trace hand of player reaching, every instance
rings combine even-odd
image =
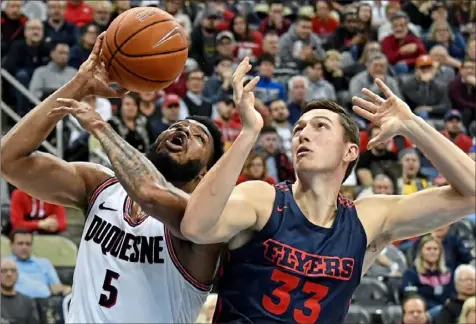
[[[259,76],[254,78],[245,86],[243,86],[243,80],[246,75],[246,73],[250,71],[252,67],[249,62],[249,58],[247,56],[239,65],[233,75],[233,79],[232,83],[233,87],[233,99],[239,113],[244,130],[250,130],[254,132],[259,132],[263,126],[263,119],[260,113],[255,108],[255,98],[253,92],[252,92],[259,80]]]
[[[100,57],[102,45],[104,40],[105,32],[103,32],[97,39],[92,51],[88,58],[80,67],[76,76],[86,81],[85,88],[86,95],[95,95],[108,98],[117,97],[121,97],[129,91],[122,89],[118,90],[111,88],[106,69]]]
[[[355,105],[352,110],[362,117],[368,120],[373,124],[380,128],[381,132],[368,143],[368,150],[378,144],[387,142],[388,140],[397,135],[402,135],[405,128],[405,123],[413,119],[415,116],[406,103],[395,95],[385,84],[382,80],[376,79],[375,81],[377,85],[386,97],[386,99],[381,98],[380,96],[365,88],[361,92],[371,100],[354,97],[352,100]]]
[[[70,114],[74,116],[78,121],[82,127],[91,133],[95,129],[103,127],[106,123],[99,114],[98,112],[85,102],[79,102],[73,99],[58,98],[57,101],[59,107],[54,108],[47,114],[52,116],[59,115],[63,115]]]

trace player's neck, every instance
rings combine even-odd
[[[1,286],[1,291],[2,295],[9,296],[14,296],[16,293],[13,287],[9,288],[7,288],[3,286]]]
[[[337,198],[340,187],[340,183],[336,182],[335,177],[323,174],[321,175],[316,175],[311,178],[307,177],[302,180],[298,175],[298,180],[293,185],[293,191],[294,197],[298,205],[306,217],[314,224],[325,227],[331,227],[337,207]]]

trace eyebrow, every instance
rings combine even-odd
[[[333,123],[333,121],[329,118],[325,116],[316,116],[312,117],[309,121],[311,121],[317,119],[324,119],[331,123],[332,125]],[[295,125],[294,128],[298,126],[303,123],[305,122],[303,120],[299,120]]]
[[[188,121],[200,127],[202,130],[207,136],[209,140],[213,137],[212,136],[208,128],[203,124],[197,121],[189,119]]]

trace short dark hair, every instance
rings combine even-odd
[[[89,28],[89,27],[93,26],[96,30],[97,33],[99,34],[100,31],[98,26],[92,23],[87,24],[83,25],[80,29],[80,33],[81,37],[85,35]]]
[[[357,124],[353,119],[350,113],[342,107],[336,103],[330,100],[316,100],[308,103],[302,111],[301,116],[309,111],[319,109],[328,110],[338,114],[340,118],[340,122],[344,129],[344,141],[356,144],[360,148],[360,133],[359,128]],[[351,173],[359,158],[349,163],[344,178],[343,183]]]
[[[320,57],[314,56],[308,60],[304,63],[306,68],[309,67],[313,67],[317,64],[320,64],[322,68],[323,66],[324,68],[324,61],[319,58]]]
[[[63,45],[68,47],[69,48],[70,48],[69,44],[66,42],[62,40],[58,41],[55,41],[50,43],[49,47],[50,53],[56,50],[59,45]]]
[[[312,18],[306,15],[300,15],[299,17],[298,15],[297,22],[298,23],[303,21],[306,22],[312,22]]]
[[[403,11],[397,11],[390,19],[390,20],[392,23],[396,20],[403,18],[408,22],[409,20],[409,16]]]
[[[10,234],[9,235],[10,242],[12,242],[13,243],[17,234],[28,234],[32,236],[33,239],[33,235],[31,231],[25,228],[17,228],[13,230],[12,230]]]
[[[187,80],[189,80],[191,75],[194,73],[201,73],[205,76],[204,72],[198,68],[190,70],[187,74]]]
[[[260,134],[260,136],[267,134],[277,134],[277,130],[274,127],[270,126],[264,126],[261,131]]]
[[[213,139],[213,155],[211,161],[207,165],[208,170],[210,170],[216,162],[220,159],[224,152],[224,148],[222,139],[222,135],[220,129],[216,125],[210,118],[202,116],[190,116],[185,119],[193,120],[198,122],[204,125],[209,131]]]
[[[258,61],[258,65],[260,65],[264,62],[268,62],[273,64],[274,66],[275,64],[275,57],[271,54],[264,52],[260,57]]]
[[[224,61],[228,61],[233,63],[234,61],[233,57],[229,56],[221,56],[218,61],[218,64]]]
[[[424,304],[425,312],[427,309],[427,303],[425,299],[421,296],[417,294],[413,295],[412,295],[405,298],[404,299],[402,302],[402,308],[403,314],[405,311],[405,307],[406,303],[407,303],[412,300],[420,300]]]

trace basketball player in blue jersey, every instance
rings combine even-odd
[[[228,252],[218,285],[219,298],[213,322],[224,323],[343,323],[354,291],[362,277],[381,250],[392,241],[423,234],[455,221],[475,211],[475,163],[462,151],[411,111],[403,101],[395,96],[381,80],[375,80],[385,99],[366,89],[361,90],[369,100],[354,98],[354,111],[382,129],[380,134],[369,142],[370,147],[387,141],[397,135],[402,135],[418,146],[448,181],[449,186],[431,189],[405,196],[370,196],[352,203],[339,196],[339,189],[357,161],[359,153],[359,132],[349,113],[331,101],[318,101],[309,103],[294,127],[292,142],[292,153],[297,179],[295,183],[283,183],[273,186],[261,181],[246,182],[234,187],[246,158],[253,147],[264,121],[254,107],[254,97],[249,86],[243,87],[242,80],[251,67],[246,59],[234,74],[234,97],[244,126],[237,139],[212,169],[207,173],[191,196],[181,226],[183,235],[191,241],[202,244],[227,242]]]

